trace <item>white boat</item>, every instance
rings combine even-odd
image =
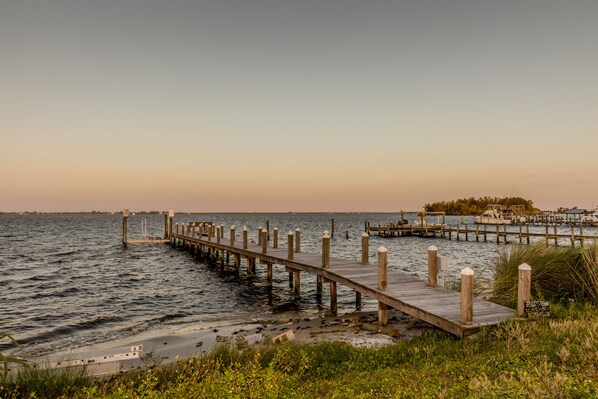
[[[504,214],[497,208],[491,208],[483,212],[482,215],[474,217],[474,224],[497,225],[506,225],[511,224],[511,219],[504,216]]]

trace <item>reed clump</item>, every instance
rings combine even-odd
[[[596,244],[582,249],[570,247],[549,247],[541,243],[526,246],[522,245],[512,247],[510,252],[504,251],[497,257],[494,263],[494,277],[491,289],[491,299],[496,302],[508,306],[515,307],[517,299],[517,290],[518,268],[520,264],[527,263],[532,267],[532,297],[556,302],[569,301],[588,301],[598,305],[598,253]]]

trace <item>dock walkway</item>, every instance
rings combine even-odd
[[[514,310],[477,298],[473,298],[473,320],[469,323],[461,323],[461,294],[436,286],[430,286],[428,282],[403,273],[387,271],[387,289],[379,289],[379,266],[329,256],[329,248],[326,255],[313,253],[297,252],[289,235],[291,250],[287,248],[275,248],[278,238],[274,237],[274,245],[248,242],[244,233],[244,240],[226,238],[219,228],[217,234],[211,226],[206,232],[195,224],[188,224],[186,235],[184,227],[181,232],[171,233],[171,242],[199,254],[210,254],[220,259],[222,266],[232,255],[234,267],[240,268],[241,258],[247,259],[248,274],[252,273],[256,260],[268,267],[268,280],[271,285],[273,265],[280,265],[295,278],[295,294],[300,288],[300,272],[309,273],[318,276],[318,291],[321,295],[321,282],[328,282],[330,286],[331,310],[336,312],[336,283],[341,284],[356,291],[359,302],[361,293],[379,301],[379,308],[391,307],[422,320],[459,337],[464,337],[475,333],[485,326],[496,325],[514,316]]]

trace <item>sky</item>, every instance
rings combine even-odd
[[[267,1],[39,0],[0,0],[0,211],[174,210],[211,212],[364,211],[419,210],[425,203],[474,196],[518,196],[531,199],[542,209],[577,206],[588,209],[598,204],[598,2],[594,0],[410,1]]]

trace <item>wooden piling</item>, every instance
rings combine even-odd
[[[377,252],[378,256],[378,289],[382,291],[386,291],[388,286],[387,273],[387,250],[384,246],[379,247]],[[386,326],[388,323],[388,310],[386,304],[379,301],[378,304],[378,322],[380,326]]]
[[[243,249],[247,249],[248,247],[248,235],[247,228],[244,224],[242,232],[243,244]]]
[[[272,263],[267,263],[267,285],[270,287],[272,287],[273,275],[273,267]]]
[[[527,224],[526,227],[526,237],[527,245],[531,244],[530,243],[529,226],[529,224]]]
[[[220,243],[221,237],[221,228],[220,226],[216,226],[216,242],[219,243]]]
[[[496,240],[497,244],[500,244],[500,225],[497,224],[496,227]]]
[[[168,239],[168,216],[167,212],[164,212],[164,232],[163,239]]]
[[[297,270],[297,268],[294,272],[294,295],[296,300],[300,299],[301,296],[300,291],[301,280],[300,279],[300,270]]]
[[[261,246],[262,244],[262,226],[260,226],[258,227],[257,242],[258,246]]]
[[[337,314],[338,309],[337,300],[337,283],[334,281],[330,281],[330,303],[331,313],[336,316]]]
[[[278,229],[276,226],[273,230],[273,248],[276,249],[278,248]]]
[[[438,283],[437,258],[437,247],[431,245],[428,249],[428,285],[432,287],[437,287]]]
[[[365,265],[369,264],[369,235],[366,233],[362,233],[361,237],[362,237],[361,259],[361,263]]]
[[[474,227],[476,227],[475,232],[476,242],[479,242],[479,225],[475,224],[477,225]]]
[[[232,225],[230,228],[229,236],[230,238],[230,246],[233,247],[234,247],[235,243],[235,225]]]
[[[334,236],[335,229],[334,218],[332,218],[331,221],[331,230],[330,237],[333,238]]]
[[[518,268],[518,286],[517,309],[517,314],[520,318],[525,316],[525,302],[530,300],[531,296],[531,266],[526,263],[522,263]]]
[[[122,213],[123,217],[122,226],[122,243],[125,248],[127,247],[128,243],[128,235],[127,230],[129,213],[129,209],[124,209]]]
[[[460,314],[460,322],[463,324],[471,324],[473,320],[473,280],[474,274],[473,270],[469,268],[466,268],[461,271],[461,291]]]
[[[267,230],[265,229],[263,229],[261,233],[261,244],[262,254],[266,254],[267,252],[268,245],[267,236]]]
[[[290,231],[288,233],[288,254],[287,259],[289,260],[293,260],[293,240],[294,238],[293,233],[294,232]]]
[[[330,237],[328,231],[325,231],[323,235],[322,242],[322,267],[326,269],[329,265],[330,253]]]
[[[270,228],[269,221],[266,221],[266,229],[267,233],[266,235],[266,239],[269,243],[270,239]]]
[[[295,233],[295,251],[296,253],[300,253],[301,251],[301,242],[300,229],[298,228],[296,228]]]
[[[556,223],[554,226],[554,238],[555,246],[558,246],[557,228],[557,227]]]

